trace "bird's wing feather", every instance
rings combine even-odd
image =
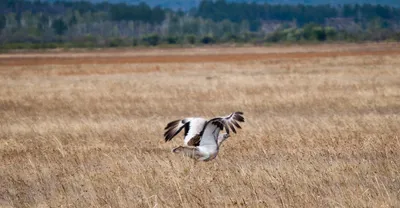
[[[171,140],[178,134],[179,134],[182,129],[184,129],[185,141],[186,146],[191,140],[193,138],[197,135],[199,135],[203,128],[206,122],[205,118],[201,118],[195,117],[197,118],[187,118],[180,120],[176,120],[169,123],[166,125],[165,130],[164,137],[166,142]]]
[[[191,119],[189,118],[184,118],[186,119],[179,120],[175,120],[167,124],[167,125],[164,130],[165,130],[164,137],[166,142],[171,140],[174,137],[186,126],[188,126],[188,121],[189,123]]]
[[[198,146],[200,144],[200,140],[201,138],[200,134],[198,134],[196,135],[189,140],[187,144],[189,146]]]
[[[225,128],[225,130],[228,134],[231,129],[235,134],[236,132],[236,131],[235,127],[241,129],[241,127],[238,122],[243,122],[245,121],[243,116],[243,112],[234,112],[229,115],[224,117],[219,117],[221,118]]]

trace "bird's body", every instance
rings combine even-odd
[[[241,128],[238,122],[244,122],[243,113],[241,112],[235,112],[225,117],[219,117],[208,120],[201,118],[187,118],[170,122],[165,129],[165,141],[169,141],[185,127],[185,131],[184,146],[180,146],[172,150],[175,153],[181,153],[197,160],[206,161],[214,159],[218,154],[219,148],[223,141],[230,137],[229,133],[229,129],[236,133],[235,127]],[[225,128],[226,133],[220,135],[220,131],[224,129]]]

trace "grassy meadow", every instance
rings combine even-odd
[[[0,54],[0,207],[263,207],[400,207],[400,44],[331,45],[226,48],[158,49],[111,51],[18,53]],[[211,117],[226,115],[234,111],[243,111],[246,120],[241,129],[224,143],[217,158],[209,162],[195,162],[191,159],[171,153],[171,149],[184,143],[182,133],[166,144],[163,139],[163,129],[169,121],[191,116]]]

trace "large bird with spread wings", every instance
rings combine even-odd
[[[224,140],[230,137],[229,131],[232,130],[236,134],[236,128],[241,128],[238,122],[244,122],[243,112],[236,112],[224,117],[218,117],[208,120],[198,117],[172,121],[166,125],[164,136],[166,142],[169,141],[179,133],[183,128],[185,132],[184,143],[185,146],[181,146],[173,149],[173,153],[183,153],[185,155],[198,160],[208,161],[214,159],[217,155],[220,146]],[[219,135],[220,131],[225,129],[226,133]]]

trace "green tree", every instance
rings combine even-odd
[[[76,24],[77,24],[77,19],[74,14],[70,19],[68,23],[70,25],[68,26],[72,26]]]
[[[303,31],[303,36],[305,40],[318,41],[332,40],[336,38],[337,34],[336,30],[334,28],[330,27],[323,27],[319,25],[315,24],[308,24],[304,26]]]
[[[261,26],[261,24],[260,20],[254,20],[250,22],[250,31],[254,32],[258,31]]]
[[[17,26],[20,27],[21,27],[22,23],[21,25],[22,21],[22,17],[21,12],[17,12],[19,13],[16,13],[15,19],[17,23]]]
[[[201,24],[199,19],[190,19],[186,21],[183,21],[182,30],[183,33],[186,34],[198,34],[199,32],[200,26]]]
[[[305,25],[304,24],[303,31],[303,36],[305,40],[316,40],[319,38],[317,37],[322,30],[320,26],[314,23],[310,23]],[[322,38],[321,36],[320,38]]]
[[[139,44],[139,42],[137,38],[133,38],[132,42],[132,46],[138,46]]]
[[[152,34],[142,37],[142,41],[148,45],[153,46],[155,46],[159,44],[160,40],[160,39],[159,35],[155,34]]]
[[[189,36],[188,34],[185,38],[187,43],[191,44],[195,44],[196,42],[196,36],[191,34]]]
[[[52,24],[52,28],[56,34],[61,35],[63,35],[68,29],[68,27],[66,23],[61,19],[56,19]]]
[[[313,35],[314,39],[315,39],[319,41],[325,41],[327,36],[325,31],[323,27],[319,26],[318,27],[314,27],[313,30]]]
[[[392,38],[392,39],[396,41],[400,41],[400,32],[398,32],[394,34]]]
[[[207,35],[205,36],[201,39],[201,42],[204,44],[212,44],[216,42],[216,40],[214,39],[215,38],[209,35]]]
[[[119,47],[124,45],[124,41],[120,38],[114,38],[110,40],[109,39],[108,46],[111,47]]]
[[[45,15],[41,14],[39,18],[39,23],[38,21],[37,27],[39,31],[44,31],[46,27],[47,28],[49,24],[49,18]]]
[[[153,8],[151,12],[150,18],[150,22],[154,24],[155,23],[161,23],[165,18],[165,12],[161,7],[157,6],[158,7]]]
[[[170,44],[177,44],[179,42],[179,38],[176,36],[168,36],[166,39],[167,43]]]
[[[329,40],[333,40],[336,39],[337,35],[337,32],[334,28],[330,27],[325,27],[326,38]]]
[[[146,3],[142,2],[140,4],[136,5],[128,5],[125,3],[116,4],[112,4],[109,11],[110,13],[111,19],[117,21],[126,20],[141,21],[154,24],[155,23],[161,23],[165,18],[165,10],[160,7],[150,8]]]
[[[6,19],[5,15],[0,15],[0,32],[5,28],[6,24]]]
[[[288,41],[292,42],[297,41],[300,39],[301,35],[301,34],[297,29],[293,28],[287,28],[289,29],[284,29],[282,32],[282,37],[285,37],[285,40]]]

